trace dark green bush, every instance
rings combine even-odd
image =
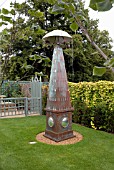
[[[108,117],[107,118],[108,114],[108,111],[109,113],[107,102],[103,101],[104,102],[97,103],[94,108],[94,112],[93,117],[94,117],[93,121],[94,125],[97,130],[101,129],[104,130],[106,129],[106,121]]]
[[[86,126],[95,128],[96,129],[103,130],[105,131],[114,133],[114,83],[109,81],[100,81],[95,83],[91,82],[85,82],[73,83],[69,83],[69,88],[71,97],[72,105],[73,105],[75,109],[73,115],[73,122],[78,123],[79,123]]]
[[[106,130],[107,132],[111,132],[114,133],[114,99],[110,100],[107,101],[108,109],[107,119],[105,120],[107,120],[106,123]]]
[[[106,101],[102,101],[104,102],[97,103],[93,110],[94,110],[93,119],[94,117],[93,122],[93,123],[96,129],[101,130],[107,131],[108,132],[112,132],[113,134],[114,130],[114,108],[113,104],[114,106],[114,101],[112,100],[108,100]]]
[[[84,125],[88,127],[91,127],[91,119],[89,109],[86,104],[87,103],[82,102],[80,98],[75,101],[73,103],[74,110],[73,115],[73,122],[78,123]]]
[[[43,85],[42,88],[42,114],[45,115],[46,113],[45,109],[46,107],[47,99],[48,89],[48,85]]]

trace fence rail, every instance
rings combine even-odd
[[[0,117],[16,116],[26,116],[34,114],[38,114],[41,115],[42,113],[42,102],[41,98],[29,98],[25,97],[23,98],[8,98],[0,99]]]

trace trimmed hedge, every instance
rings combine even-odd
[[[99,81],[94,83],[92,82],[87,82],[73,83],[69,83],[69,87],[71,98],[72,103],[74,107],[73,120],[73,122],[81,124],[86,126],[95,128],[96,129],[100,129],[109,132],[114,132],[114,82],[104,81]]]
[[[73,117],[73,122],[81,124],[88,127],[94,128],[99,130],[103,130],[105,131],[114,133],[114,82],[106,81],[99,81],[97,82],[85,82],[73,83],[69,82],[69,89],[71,97],[71,101],[74,108]],[[43,112],[45,115],[44,107],[45,109],[46,104],[46,100],[47,96],[48,86],[44,86],[43,89]]]

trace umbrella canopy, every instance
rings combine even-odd
[[[54,30],[46,34],[43,38],[44,39],[46,43],[61,43],[59,44],[70,42],[72,38],[67,32],[60,30]]]

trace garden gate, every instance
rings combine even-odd
[[[41,115],[42,113],[42,82],[39,81],[35,79],[31,82],[26,82],[25,85],[28,83],[28,85],[31,96],[15,98],[4,98],[4,94],[0,95],[0,117],[17,116],[26,116],[30,115],[37,114]],[[21,83],[19,82],[20,85],[24,84],[24,83],[21,82]],[[28,86],[24,86],[26,87]]]
[[[34,111],[38,112],[39,110],[39,104],[40,106],[40,114],[42,114],[42,82],[38,80],[38,77],[37,79],[35,78],[31,83],[31,98],[35,98],[34,99],[36,98],[36,100],[32,100],[31,104],[31,108],[32,107]],[[37,99],[40,99],[38,103]],[[34,106],[35,104],[35,108]]]

